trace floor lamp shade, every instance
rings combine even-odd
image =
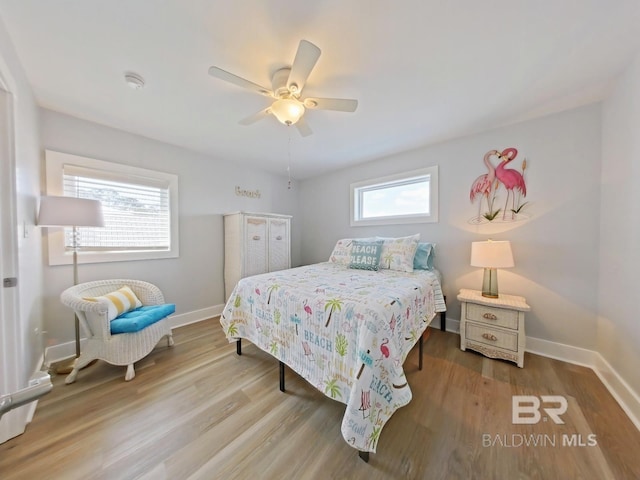
[[[104,227],[104,220],[101,202],[97,200],[72,197],[56,196],[41,196],[40,208],[38,218],[38,225],[44,227],[73,227],[73,271],[74,285],[78,284],[77,252],[78,250],[78,227]],[[80,329],[78,319],[76,315],[75,320],[75,330],[76,358],[80,356]]]
[[[482,242],[472,242],[471,255],[471,266],[484,268],[482,295],[491,298],[498,298],[497,268],[507,268],[514,267],[514,262],[510,241],[493,241],[489,240]]]
[[[45,196],[41,198],[38,220],[38,226],[65,227],[104,227],[104,221],[101,202],[97,200],[71,197],[57,196]]]

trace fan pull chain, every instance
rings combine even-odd
[[[290,129],[288,129],[288,163],[287,167],[288,179],[288,188],[290,191],[291,187],[291,175],[290,171],[291,163],[291,138]]]

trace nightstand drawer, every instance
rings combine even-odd
[[[472,341],[499,348],[509,350],[514,352],[518,352],[518,332],[513,333],[497,329],[493,329],[474,323],[467,323],[465,333],[466,340]]]
[[[470,320],[517,330],[518,328],[518,310],[498,308],[472,303],[467,303],[466,314],[466,319]]]

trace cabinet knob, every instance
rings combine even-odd
[[[490,313],[487,313],[483,314],[483,316],[484,319],[493,320],[497,320],[497,316],[494,314]]]
[[[279,236],[276,237],[276,240],[282,240],[283,237],[279,235]]]
[[[483,333],[485,334],[481,334],[483,335],[481,336],[487,340],[493,341],[497,341],[497,337],[495,335],[487,333]]]
[[[261,237],[258,235],[254,235],[253,238],[253,240],[260,240]]]

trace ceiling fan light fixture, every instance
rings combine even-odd
[[[289,126],[294,124],[301,118],[305,111],[304,105],[295,99],[287,98],[275,100],[271,107],[271,111],[281,123]]]

